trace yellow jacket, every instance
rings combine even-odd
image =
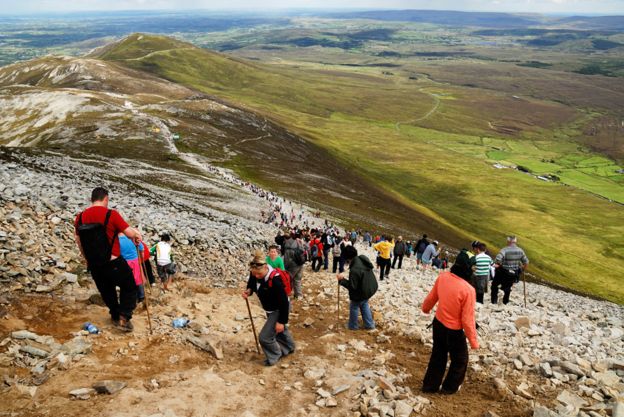
[[[391,255],[391,251],[394,247],[394,244],[391,243],[387,241],[382,241],[373,246],[375,250],[380,252],[380,254],[381,258],[386,259],[390,259]]]

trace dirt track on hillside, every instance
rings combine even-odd
[[[385,368],[393,374],[409,373],[406,383],[417,396],[428,359],[429,349],[420,342],[401,335],[385,333],[381,313],[376,311],[379,330],[350,332],[343,328],[348,312],[348,302],[344,297],[341,304],[342,321],[337,320],[336,309],[333,274],[307,272],[306,283],[308,287],[306,300],[295,304],[290,326],[297,343],[297,352],[270,369],[261,365],[262,357],[256,353],[245,306],[238,289],[209,290],[196,281],[181,281],[179,288],[154,300],[151,311],[155,330],[153,336],[148,334],[145,310],[139,309],[134,321],[136,329],[133,335],[120,334],[109,324],[106,308],[82,303],[66,303],[56,296],[22,295],[13,300],[7,318],[0,323],[0,336],[5,337],[13,330],[28,329],[42,335],[51,335],[61,342],[69,340],[85,321],[92,321],[103,330],[103,334],[89,337],[93,344],[93,351],[65,371],[50,370],[48,381],[41,385],[33,399],[5,385],[0,392],[0,415],[41,416],[72,416],[85,414],[95,416],[239,416],[248,411],[257,416],[327,415],[332,416],[354,415],[352,409],[359,410],[359,381],[353,376],[363,370]],[[469,371],[468,378],[460,393],[454,396],[426,395],[433,403],[425,413],[432,416],[449,417],[458,415],[480,417],[489,409],[507,417],[529,416],[530,412],[517,403],[500,399],[488,375]],[[171,320],[180,316],[190,317],[198,328],[220,337],[224,354],[222,361],[184,341],[186,336],[192,329],[172,329]],[[346,384],[352,388],[336,397],[339,405],[334,408],[310,409],[317,399],[316,380],[303,378],[304,371],[312,367],[325,368],[324,388]],[[102,378],[127,382],[127,387],[113,396],[97,395],[85,401],[70,399],[69,391],[90,386]],[[28,381],[31,372],[21,368],[0,366],[3,375]],[[257,328],[263,324],[262,312],[255,299],[252,306]],[[351,348],[354,340],[364,341],[367,348],[363,352]],[[389,358],[384,366],[374,365],[373,360],[380,357]],[[389,341],[377,343],[377,337],[383,333],[391,336]],[[308,317],[315,321],[308,328],[303,323]]]

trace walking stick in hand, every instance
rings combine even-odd
[[[260,354],[260,349],[258,340],[254,323],[248,299],[247,298],[245,299],[246,303],[248,312],[252,327],[252,329],[254,336],[256,346],[258,354]]]
[[[337,305],[338,319],[340,322],[340,286],[341,288],[340,282],[338,282],[337,299]]]
[[[140,268],[140,273],[141,279],[144,289],[144,299],[146,310],[148,321],[148,325],[150,334],[154,333],[153,332],[151,322],[151,318],[149,310],[149,298],[147,293],[145,290],[145,277],[143,271],[141,267],[143,262],[143,257],[141,252],[140,251],[138,246],[136,247],[138,258],[139,258]]]
[[[527,294],[526,281],[525,274],[524,270],[521,271],[522,275],[524,291],[524,306],[526,309],[527,305]]]

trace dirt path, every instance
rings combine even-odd
[[[343,291],[340,323],[336,314],[336,288],[333,274],[312,272],[305,268],[306,298],[294,304],[290,327],[297,344],[297,352],[270,369],[261,365],[262,357],[256,353],[245,305],[239,294],[242,289],[207,289],[199,281],[183,280],[176,291],[153,297],[152,310],[154,334],[148,335],[145,312],[140,308],[134,320],[136,331],[131,335],[118,333],[111,327],[104,307],[78,302],[69,302],[61,296],[22,295],[11,302],[7,319],[0,322],[0,336],[5,337],[15,330],[27,329],[42,335],[51,335],[60,342],[69,340],[85,321],[92,321],[103,330],[102,334],[89,337],[94,349],[65,371],[48,370],[49,379],[38,388],[33,399],[6,385],[0,391],[0,415],[41,416],[71,416],[87,414],[91,416],[281,416],[309,415],[338,416],[352,415],[352,409],[358,409],[361,380],[356,375],[362,371],[389,372],[395,375],[405,375],[405,385],[417,396],[428,359],[429,349],[418,340],[384,331],[383,316],[377,311],[378,329],[372,332],[346,330],[344,326],[348,313],[348,302]],[[427,414],[443,417],[459,415],[481,417],[488,409],[509,417],[530,415],[523,407],[511,401],[505,401],[497,395],[489,377],[482,373],[470,372],[464,389],[455,396],[426,395],[432,404]],[[114,396],[98,395],[84,401],[70,399],[70,390],[86,387],[101,379],[123,380],[128,386]],[[225,356],[222,361],[188,343],[186,336],[205,334],[220,341]],[[350,385],[348,390],[336,396],[338,406],[331,408],[315,407],[319,387],[331,391],[340,385]],[[1,375],[27,381],[30,377],[29,369],[0,365]],[[173,318],[183,316],[192,319],[190,328],[175,329],[170,325]],[[263,312],[254,298],[252,308],[257,329],[263,325]],[[304,377],[305,371],[311,369],[323,369],[323,379]],[[274,397],[288,399],[277,402]]]
[[[424,115],[418,118],[410,120],[403,122],[398,122],[394,125],[397,132],[400,131],[400,124],[412,124],[420,122],[426,120],[434,114],[438,109],[440,105],[440,101],[439,97],[435,94],[425,91],[425,89],[419,89],[419,91],[427,94],[434,99],[434,106]]]

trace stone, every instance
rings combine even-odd
[[[506,383],[500,378],[494,378],[493,382],[496,389],[500,395],[505,395],[507,394],[509,390]]]
[[[331,397],[331,393],[321,388],[317,390],[317,394],[321,397],[323,398],[327,398]]]
[[[483,417],[501,417],[495,412],[491,411],[487,411],[484,415]]]
[[[413,408],[413,407],[404,401],[400,400],[395,403],[394,412],[394,417],[409,417],[412,412]]]
[[[332,397],[330,397],[326,399],[326,407],[337,407],[338,404],[336,399]]]
[[[516,359],[514,359],[513,362],[514,366],[517,370],[521,370],[523,366],[522,362],[520,360]]]
[[[547,362],[542,362],[544,363],[540,363],[539,368],[542,375],[546,377],[552,377],[553,375],[553,373],[550,364]]]
[[[585,376],[585,374],[581,368],[577,365],[571,362],[567,361],[563,361],[558,365],[564,370],[569,373],[579,376]]]
[[[551,411],[547,408],[540,405],[539,405],[534,408],[533,413],[533,417],[557,417],[557,414]]]
[[[67,353],[71,357],[81,354],[85,354],[90,353],[92,348],[92,344],[87,340],[82,337],[76,337],[62,346],[62,350]]]
[[[588,403],[581,397],[566,390],[564,390],[557,396],[557,400],[563,404],[571,406],[575,409],[579,409]]]
[[[522,328],[527,328],[527,329],[531,327],[531,320],[526,316],[519,316],[514,322],[515,325],[518,330]]]
[[[309,317],[303,323],[305,327],[310,327],[314,324],[315,320]]]
[[[36,394],[38,388],[35,386],[29,386],[21,384],[16,384],[15,387],[20,394],[26,396],[30,396],[28,397],[33,398]]]
[[[42,358],[47,358],[49,354],[49,352],[45,350],[29,345],[24,345],[26,346],[21,346],[19,349],[20,352],[26,353],[32,356]]]
[[[69,395],[75,398],[82,400],[88,400],[93,393],[97,392],[92,388],[78,388],[80,389],[76,389],[69,392]]]
[[[332,395],[335,396],[339,395],[341,393],[346,391],[350,389],[350,385],[344,384],[346,385],[341,385],[334,388],[332,392]]]
[[[212,338],[206,336],[200,337],[189,335],[186,340],[194,345],[205,351],[210,353],[218,360],[222,360],[224,357],[222,349],[220,347],[218,342]]]
[[[396,389],[394,385],[384,377],[379,377],[377,382],[378,382],[379,387],[383,390],[388,390],[393,392],[397,390]]]
[[[77,283],[78,281],[78,276],[75,274],[67,272],[66,272],[62,274],[62,277],[66,282],[71,283]]]
[[[33,340],[37,340],[39,336],[36,334],[27,330],[19,330],[21,331],[16,331],[11,333],[11,337],[15,339],[22,340],[26,339]]]
[[[624,398],[620,400],[616,401],[613,407],[612,412],[612,417],[624,417]]]
[[[99,394],[106,394],[111,395],[122,390],[126,386],[125,382],[110,380],[102,380],[104,381],[99,381],[93,384],[93,389]]]
[[[311,369],[307,369],[304,373],[304,377],[307,379],[313,380],[317,380],[323,378],[325,374],[325,370],[320,368],[309,368]]]
[[[620,379],[616,373],[612,371],[607,371],[603,372],[597,372],[593,374],[593,378],[599,383],[611,387],[620,382]]]

